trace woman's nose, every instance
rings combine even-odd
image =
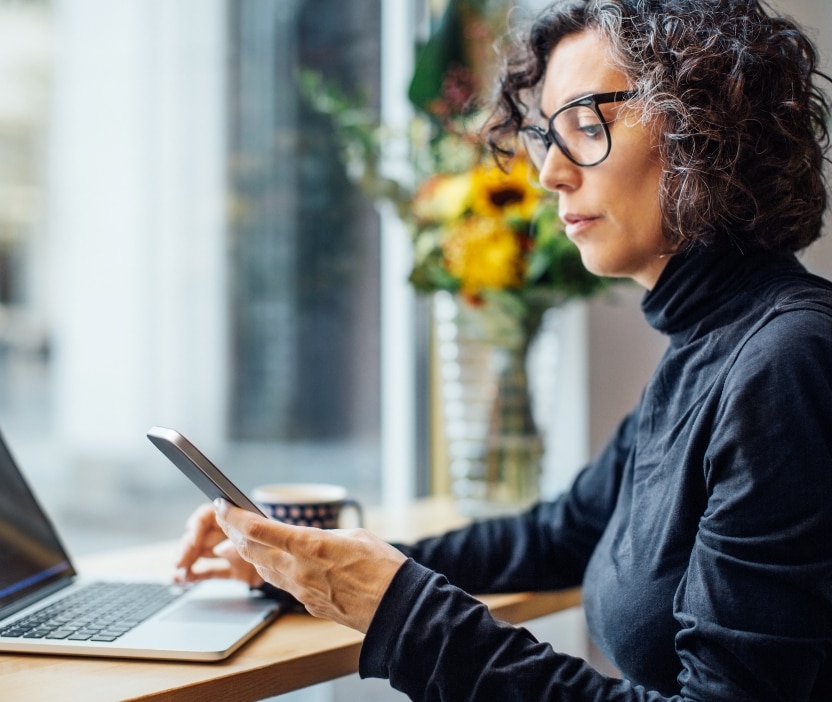
[[[539,182],[544,189],[553,192],[575,189],[580,184],[581,176],[581,169],[563,154],[557,145],[552,145],[548,150],[539,173]]]

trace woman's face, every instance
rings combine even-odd
[[[628,277],[651,290],[672,251],[662,232],[659,199],[660,165],[651,132],[630,112],[638,109],[638,103],[616,102],[599,106],[610,132],[611,149],[607,158],[595,166],[581,167],[568,160],[556,145],[550,148],[540,172],[540,182],[547,189],[558,193],[559,209],[568,236],[578,247],[585,267],[595,274],[613,277]],[[630,89],[626,75],[608,62],[608,44],[597,33],[587,30],[562,39],[552,52],[542,86],[541,110],[546,119],[560,107],[573,99],[589,95]]]

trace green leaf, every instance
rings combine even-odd
[[[408,97],[414,106],[427,113],[431,102],[441,98],[444,80],[450,66],[455,64],[465,66],[463,29],[459,12],[459,0],[450,0],[437,30],[418,51],[414,73],[408,91]]]

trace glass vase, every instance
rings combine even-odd
[[[533,400],[529,382],[528,363],[529,350],[540,328],[542,314],[534,316],[531,323],[507,326],[489,316],[489,310],[472,308],[448,292],[435,295],[434,307],[441,374],[441,397],[451,493],[460,512],[469,516],[486,516],[519,510],[539,500],[543,450],[543,440],[535,419]]]

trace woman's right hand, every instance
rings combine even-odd
[[[240,557],[236,549],[217,524],[216,513],[211,503],[199,507],[187,520],[184,534],[181,538],[174,579],[178,582],[192,582],[217,577],[241,580],[254,588],[263,584],[263,580],[252,565]]]

